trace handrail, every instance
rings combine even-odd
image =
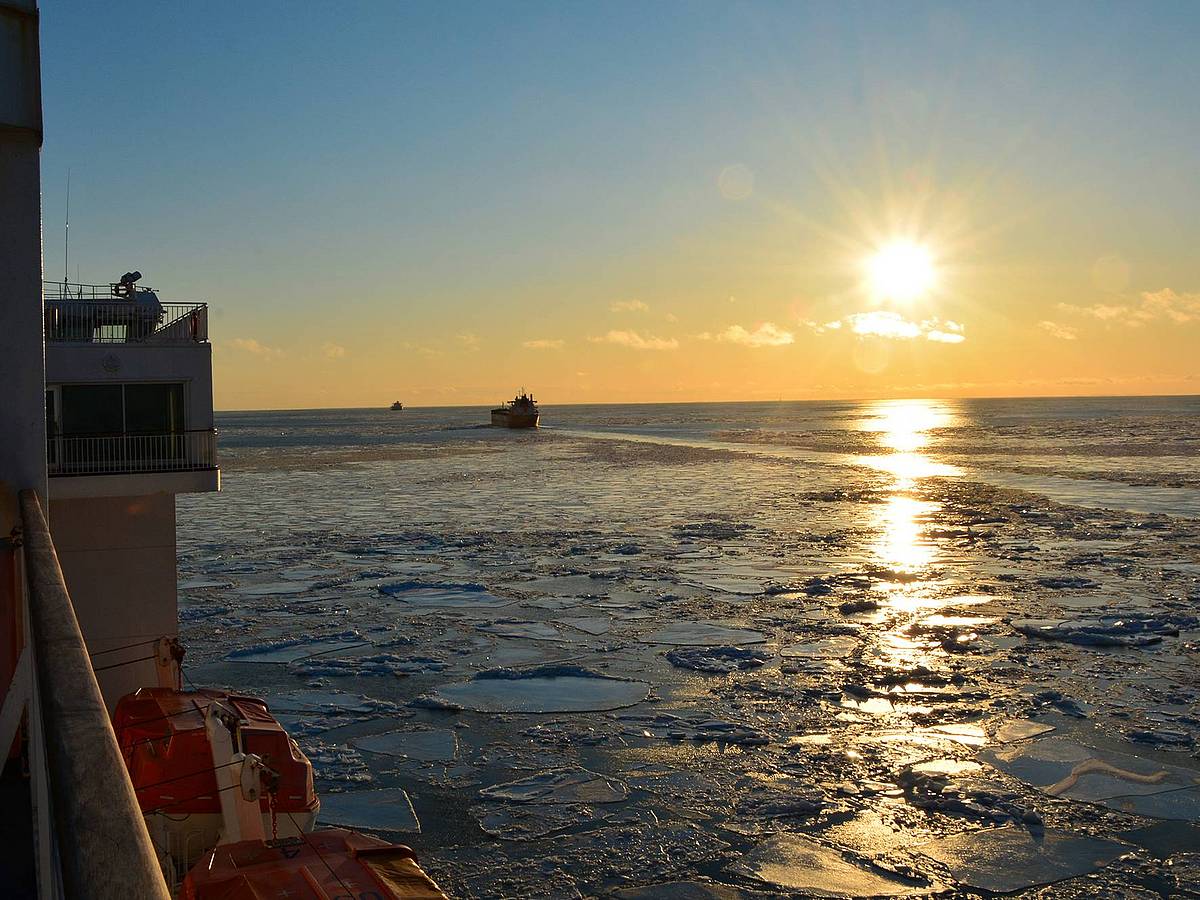
[[[210,429],[154,433],[90,434],[83,435],[53,434],[47,438],[47,462],[49,476],[140,473],[207,470],[216,468],[216,430]]]
[[[117,291],[122,286],[114,282],[102,284],[96,284],[62,281],[49,281],[43,280],[43,295],[46,300],[112,300],[121,298]],[[138,290],[155,290],[142,285],[138,285]]]
[[[193,344],[207,342],[207,305],[203,303],[147,302],[109,298],[103,300],[75,299],[47,299],[44,306],[44,328],[47,341],[53,343],[100,343]]]
[[[34,655],[58,857],[66,897],[88,900],[128,900],[132,898],[169,899],[170,895],[107,712],[77,620],[38,495],[30,489],[20,491],[31,639]]]

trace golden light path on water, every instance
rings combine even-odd
[[[878,534],[870,548],[879,566],[893,574],[880,585],[889,595],[879,620],[886,629],[879,634],[878,649],[883,665],[908,669],[918,666],[934,668],[937,642],[913,627],[946,604],[928,590],[932,567],[943,561],[943,551],[929,534],[929,524],[942,505],[917,495],[922,480],[934,477],[955,477],[961,471],[925,452],[935,438],[935,431],[957,425],[958,418],[950,405],[936,401],[885,401],[869,409],[860,430],[876,434],[880,451],[891,451],[861,456],[859,462],[879,471],[886,480],[883,486],[889,492],[885,501],[877,505],[872,518]]]

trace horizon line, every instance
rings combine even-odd
[[[1146,399],[1177,399],[1200,398],[1200,392],[1181,394],[1134,393],[1122,394],[1074,394],[955,396],[914,395],[891,397],[836,397],[823,399],[799,398],[768,400],[681,400],[659,401],[608,401],[540,403],[541,407],[638,406],[728,405],[733,404],[754,405],[891,402],[957,401],[1056,400],[1103,400],[1139,398]],[[388,405],[367,404],[354,406],[308,407],[214,408],[214,412],[223,413],[279,412],[312,412],[354,410],[370,410],[391,411]],[[422,405],[405,406],[403,411],[439,409],[488,409],[487,403],[465,403],[460,404]]]

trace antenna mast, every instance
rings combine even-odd
[[[70,198],[70,175],[71,171],[68,167],[66,187],[66,208],[64,234],[64,294],[66,294],[69,280],[69,220]]]

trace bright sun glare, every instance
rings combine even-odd
[[[926,247],[908,240],[897,240],[880,247],[874,255],[868,259],[866,267],[872,293],[882,299],[904,302],[912,301],[924,295],[934,284],[936,275],[931,254]]]

